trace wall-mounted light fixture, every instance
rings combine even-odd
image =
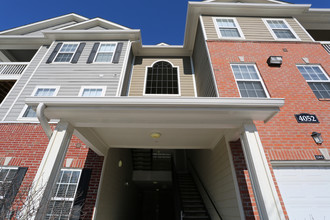
[[[283,61],[282,56],[270,56],[267,61],[268,65],[271,66],[281,66],[282,62]]]
[[[312,136],[316,144],[322,144],[323,143],[323,139],[321,135],[321,133],[316,132],[312,132],[311,136]]]

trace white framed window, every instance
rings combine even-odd
[[[79,93],[79,96],[86,97],[94,97],[105,96],[106,88],[106,86],[82,86]]]
[[[67,62],[67,63],[71,62],[72,59],[74,55],[78,48],[79,44],[80,43],[63,43],[54,60],[55,63],[60,63]]]
[[[112,43],[103,42],[105,43],[100,43],[96,54],[94,60],[95,63],[111,63],[113,59],[115,52],[117,44],[117,43],[110,42]]]
[[[296,34],[294,31],[286,21],[285,19],[263,19],[263,21],[270,32],[274,38],[274,39],[279,40],[300,40],[300,39]]]
[[[18,169],[18,167],[0,167],[0,201],[5,198],[6,193],[10,188],[13,183],[12,183],[14,179],[16,176]]]
[[[73,206],[74,200],[76,196],[79,182],[81,175],[81,170],[77,169],[61,169],[60,174],[53,189],[52,196],[49,202],[46,214],[46,220],[53,219],[69,219]]]
[[[330,98],[330,79],[329,77],[323,69],[318,65],[297,65],[298,70],[299,70],[314,93],[317,98]]]
[[[213,17],[213,21],[216,28],[217,33],[219,38],[238,39],[245,39],[245,38],[241,29],[236,19],[237,18],[227,17]]]
[[[269,95],[267,91],[259,73],[255,65],[253,64],[231,64],[231,66],[240,94],[241,97],[248,97],[265,98],[269,98]]]
[[[180,95],[180,85],[179,68],[168,61],[161,60],[155,62],[150,66],[146,67],[146,73],[145,78],[144,91],[143,95]]]
[[[32,96],[40,96],[38,97],[45,96],[51,97],[52,96],[56,96],[58,92],[60,87],[58,86],[39,86],[35,88],[31,95]],[[25,105],[19,117],[19,119],[36,119],[36,112],[29,106]]]

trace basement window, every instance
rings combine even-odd
[[[254,64],[232,64],[231,66],[232,68],[241,97],[247,97],[268,98],[269,96],[266,89],[264,84],[256,67]]]
[[[298,65],[297,67],[300,72],[303,76],[310,87],[318,99],[326,98],[330,98],[330,79],[329,77],[321,67],[317,65]]]
[[[286,19],[263,19],[263,20],[273,37],[277,40],[300,40],[298,36],[296,35],[294,31],[290,26],[285,20]]]

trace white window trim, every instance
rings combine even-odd
[[[303,78],[304,78],[307,83],[308,84],[309,82],[313,83],[311,82],[318,83],[330,83],[330,79],[329,75],[325,72],[321,65],[310,64],[306,64],[304,65],[296,65],[296,66],[298,70],[298,71]],[[314,67],[318,67],[326,77],[328,79],[326,80],[306,80],[303,76],[299,69],[298,68],[299,66],[303,67],[307,66]],[[317,99],[321,99],[323,98],[318,98],[310,86],[308,85],[309,86],[309,87]]]
[[[154,62],[149,66],[146,66],[145,69],[145,75],[143,91],[143,96],[165,96],[163,97],[170,96],[181,96],[181,92],[180,79],[180,75],[179,66],[174,66],[173,63],[167,60],[158,60]],[[146,89],[147,77],[148,72],[148,68],[152,68],[154,64],[162,61],[167,62],[171,64],[172,66],[172,68],[177,68],[178,87],[178,94],[147,94],[145,93]]]
[[[117,47],[118,42],[100,42],[100,44],[99,45],[96,53],[92,63],[103,64],[108,64],[112,63],[114,58]],[[115,48],[113,54],[113,55],[110,61],[106,62],[100,62],[96,61],[96,59],[102,44],[115,44]]]
[[[266,95],[265,99],[266,98],[270,98],[270,96],[267,90],[262,78],[256,65],[257,64],[245,63],[233,63],[231,64],[230,64],[232,72],[234,76],[236,85],[239,92],[241,98],[261,98],[259,97],[242,97],[239,87],[237,82],[240,81],[245,82],[243,81],[250,82],[261,82],[261,84],[263,88]],[[260,79],[236,79],[236,77],[234,73],[234,71],[232,67],[234,65],[253,65],[256,71],[259,78]]]
[[[19,167],[9,166],[0,166],[0,170],[3,169],[14,170],[18,170]],[[0,199],[3,199],[5,197],[1,196],[0,195]]]
[[[100,97],[105,96],[106,91],[107,87],[108,86],[82,86],[79,92],[78,96],[85,97]],[[83,91],[86,89],[102,89],[101,96],[81,96],[83,95]]]
[[[53,60],[52,63],[55,64],[59,63],[60,64],[67,63],[71,63],[71,62],[79,47],[80,42],[62,42],[62,44],[59,50]],[[60,53],[68,53],[66,52],[60,52],[63,46],[66,44],[76,44],[77,46],[74,52],[73,53],[72,57],[71,57],[70,61],[64,62],[55,62],[56,59],[59,54]]]
[[[77,182],[77,186],[74,193],[73,198],[56,197],[52,197],[51,196],[50,201],[71,201],[72,203],[72,205],[70,209],[70,214],[71,214],[73,206],[73,203],[76,196],[77,192],[81,177],[82,171],[82,169],[74,169],[62,168],[61,171],[78,171],[80,172],[79,177]],[[55,184],[54,187],[57,183],[57,180],[55,180]]]
[[[269,19],[264,18],[262,19],[267,28],[275,40],[282,41],[301,41],[301,39],[299,37],[292,28],[287,22],[285,19],[277,19],[275,18]],[[295,37],[294,39],[284,38],[286,39],[282,38],[278,38],[273,30],[270,26],[267,21],[271,21],[272,20],[283,21],[284,23]],[[288,29],[284,29],[282,30],[286,30]]]
[[[53,96],[51,96],[49,97],[57,96],[57,94],[60,88],[60,86],[51,86],[47,85],[49,86],[36,86],[31,95],[31,97],[34,97],[38,89],[43,88],[51,89],[55,89]],[[24,114],[28,107],[29,106],[25,104],[25,105],[22,110],[17,120],[24,121],[38,121],[37,117],[23,117]],[[49,96],[45,96],[43,97],[47,97]]]
[[[220,39],[245,39],[245,37],[237,20],[235,17],[212,17],[215,29],[216,29],[217,34]],[[217,21],[217,19],[231,19],[233,20],[238,31],[241,37],[224,37],[222,36],[220,31],[219,28]]]
[[[303,65],[295,65],[298,67],[296,68],[301,67],[307,67],[305,66],[313,67],[318,67],[326,77],[328,79],[326,80],[306,80],[302,75],[302,74],[299,70],[298,68],[298,70],[301,75],[306,81],[307,82],[325,82],[330,83],[330,78],[326,72],[325,72],[321,66],[322,65],[318,65],[312,64],[313,65],[307,64]]]

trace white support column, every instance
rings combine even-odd
[[[251,123],[243,125],[243,130],[241,136],[241,141],[252,185],[257,204],[260,217],[263,220],[276,220],[285,219],[285,218],[280,202],[272,177],[267,161],[262,144],[255,125],[251,121]]]
[[[60,171],[73,133],[73,128],[68,122],[64,122],[60,121],[57,125],[53,133],[46,150],[36,175],[33,183],[33,187],[30,191],[32,195],[34,202],[39,201],[33,205],[37,208],[37,212],[35,216],[36,217],[32,216],[28,219],[33,219],[40,220],[44,219],[47,209],[47,205],[51,196],[52,188]]]

